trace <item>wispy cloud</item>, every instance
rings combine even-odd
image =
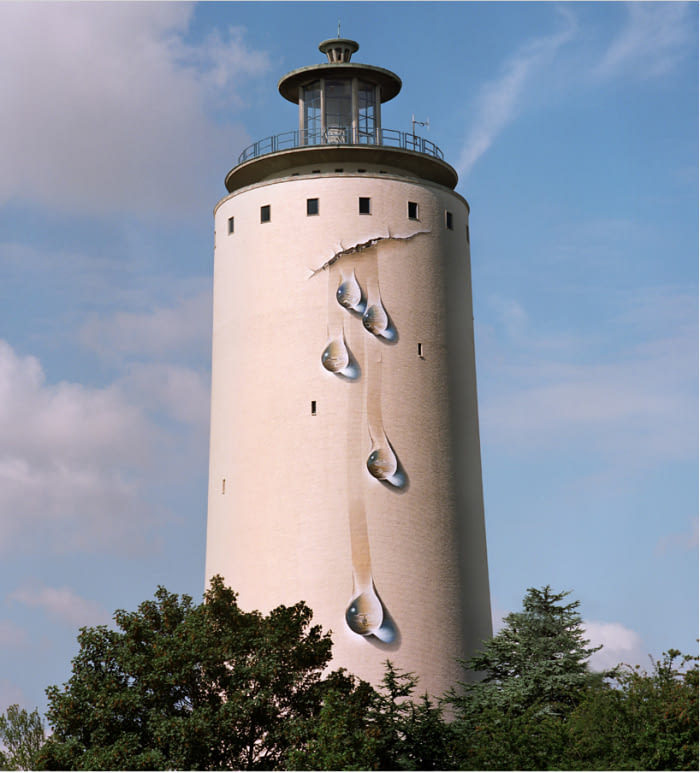
[[[235,146],[246,144],[249,138],[241,125],[220,126],[212,117],[212,102],[224,98],[239,106],[244,100],[244,85],[270,68],[267,55],[250,47],[241,28],[232,27],[193,46],[186,41],[194,6],[189,3],[48,3],[0,3],[0,96],[3,107],[3,141],[0,145],[0,203],[13,199],[28,200],[65,211],[97,213],[122,212],[178,215],[206,197],[207,187]]]
[[[656,555],[665,555],[680,552],[697,551],[699,539],[699,527],[697,518],[694,518],[687,529],[667,534],[659,538],[655,550]]]
[[[697,22],[692,12],[693,4],[673,2],[632,2],[626,4],[626,20],[621,32],[613,39],[594,70],[594,74],[601,78],[608,78],[621,74],[633,74],[636,78],[661,76],[670,72],[687,52],[697,38]]]
[[[0,620],[0,648],[15,648],[23,646],[27,643],[28,637],[26,630],[22,628],[13,622],[8,620]]]
[[[591,646],[603,645],[602,649],[597,652],[591,657],[589,662],[592,669],[596,671],[602,671],[607,670],[621,663],[625,663],[632,666],[645,663],[647,659],[641,637],[634,631],[617,622],[584,621],[584,629]]]
[[[120,311],[108,316],[93,315],[82,327],[80,333],[81,342],[107,360],[126,357],[162,357],[176,353],[181,359],[184,354],[194,351],[209,355],[211,335],[211,291],[207,290],[178,300],[170,306],[161,306],[144,312]]]
[[[93,601],[83,598],[67,587],[54,588],[40,583],[28,583],[8,594],[8,600],[18,602],[27,606],[42,609],[52,620],[72,626],[85,626],[109,623],[110,617],[106,610],[99,604]]]
[[[579,447],[596,448],[600,458],[644,466],[653,460],[692,459],[697,451],[697,402],[696,383],[697,365],[696,300],[685,291],[657,288],[654,293],[638,293],[627,301],[614,318],[600,321],[599,335],[615,330],[614,353],[588,346],[585,358],[572,337],[569,348],[548,344],[549,333],[540,334],[517,303],[503,300],[500,330],[487,339],[486,362],[480,373],[490,380],[484,394],[481,413],[484,441],[513,447],[524,444],[531,448]],[[513,324],[513,308],[518,323]]]
[[[461,177],[467,174],[478,160],[491,146],[496,138],[517,115],[521,105],[523,95],[533,76],[545,65],[549,62],[559,49],[573,37],[576,27],[576,22],[573,14],[569,9],[560,7],[558,11],[564,20],[564,27],[555,34],[534,39],[525,44],[505,63],[501,75],[496,79],[485,84],[480,91],[476,104],[476,116],[456,166]]]
[[[10,546],[47,544],[53,550],[82,548],[86,545],[137,550],[148,543],[148,532],[157,518],[141,500],[143,479],[151,469],[156,447],[166,445],[157,429],[139,406],[129,402],[118,387],[92,388],[69,382],[49,384],[36,357],[18,355],[6,342],[0,340],[0,550],[8,550]]]

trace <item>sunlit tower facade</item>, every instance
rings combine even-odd
[[[376,685],[388,660],[420,677],[419,689],[437,695],[465,676],[456,659],[471,655],[491,634],[491,624],[477,407],[467,201],[454,191],[458,177],[437,146],[413,133],[383,128],[380,107],[399,93],[402,80],[387,69],[350,61],[359,44],[339,37],[319,44],[328,61],[291,71],[278,84],[280,95],[298,107],[298,128],[252,144],[225,178],[228,194],[216,205],[210,461],[206,578],[219,574],[238,592],[241,608],[268,611],[278,605],[307,601],[317,622],[333,634],[334,662]]]

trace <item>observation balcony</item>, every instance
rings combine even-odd
[[[267,137],[250,145],[240,153],[237,164],[241,164],[267,154],[290,149],[326,145],[371,145],[402,149],[425,154],[444,161],[444,155],[440,148],[432,142],[409,132],[391,129],[379,128],[373,132],[354,131],[345,127],[329,127],[323,131],[305,130],[292,130]]]
[[[372,131],[363,132],[346,127],[329,127],[323,130],[300,129],[284,132],[261,139],[245,148],[240,154],[236,164],[225,177],[226,188],[230,192],[271,177],[285,175],[285,171],[303,164],[332,163],[386,165],[454,189],[458,180],[456,171],[445,161],[443,152],[436,144],[411,132],[377,127]]]

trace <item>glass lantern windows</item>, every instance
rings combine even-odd
[[[322,130],[321,121],[321,96],[320,81],[317,81],[304,88],[304,128],[306,133],[305,144],[319,144],[321,141],[321,134]]]
[[[344,143],[351,142],[352,132],[352,82],[348,80],[325,80],[325,115],[326,143]]]
[[[376,107],[375,92],[375,87],[371,84],[359,82],[358,87],[358,133],[357,142],[360,144],[375,144],[375,111]]]
[[[310,83],[302,88],[303,107],[300,116],[302,135],[301,143],[309,145],[326,144],[376,144],[378,140],[379,119],[378,102],[378,88],[375,84],[348,77],[349,78],[321,79]]]

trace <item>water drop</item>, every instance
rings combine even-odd
[[[352,380],[357,380],[360,375],[360,370],[359,365],[346,345],[343,336],[330,341],[322,353],[321,360],[323,366],[330,372],[345,379]]]
[[[343,339],[338,338],[331,340],[321,355],[321,359],[323,366],[329,371],[333,373],[338,373],[346,369],[350,361],[350,355]]]
[[[372,475],[381,482],[389,484],[397,489],[402,489],[406,487],[408,482],[406,474],[401,464],[388,441],[385,437],[381,444],[374,447],[369,456],[366,463],[367,468]]]
[[[367,306],[362,318],[363,325],[369,332],[388,341],[395,341],[397,337],[397,332],[392,323],[380,299],[377,302]]]
[[[339,304],[348,310],[360,313],[364,312],[366,307],[366,302],[361,288],[353,270],[352,275],[348,278],[343,278],[337,289],[336,296]]]
[[[397,472],[398,466],[397,458],[388,444],[373,449],[367,460],[367,467],[370,473],[376,478],[380,480],[388,480]]]
[[[366,589],[351,601],[346,610],[345,617],[349,628],[355,633],[366,636],[374,633],[381,628],[384,615],[381,602],[372,587]]]

